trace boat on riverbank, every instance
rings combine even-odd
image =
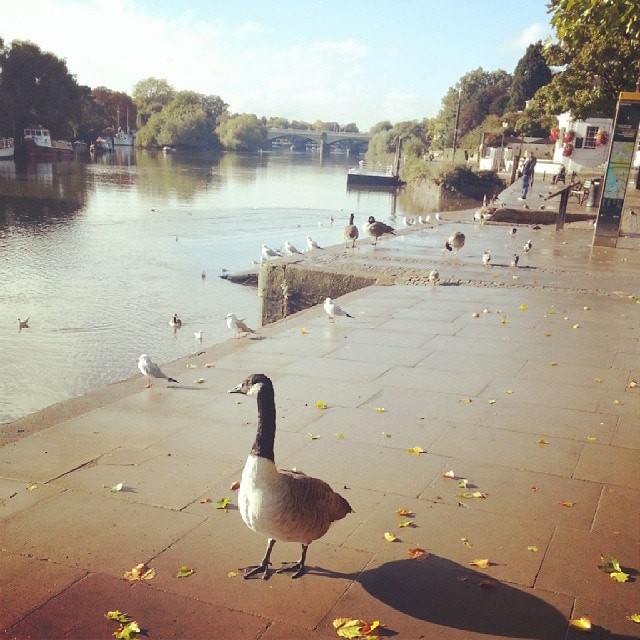
[[[14,157],[14,138],[10,137],[0,137],[0,160],[5,159],[9,159]]]
[[[131,130],[125,131],[120,128],[114,136],[113,141],[113,145],[116,146],[133,147],[135,140],[135,135]]]
[[[63,140],[51,140],[51,135],[49,130],[45,129],[40,125],[32,125],[31,127],[24,129],[24,152],[28,160],[54,160],[71,159],[73,156],[73,147],[71,142]]]

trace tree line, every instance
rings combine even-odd
[[[556,38],[553,43],[532,42],[511,75],[504,70],[486,71],[480,67],[462,76],[445,94],[436,117],[395,123],[381,121],[370,129],[369,157],[393,152],[395,137],[402,135],[405,158],[425,158],[432,152],[452,147],[455,134],[459,148],[476,149],[483,134],[487,143],[505,134],[548,136],[556,115],[570,109],[575,117],[594,115],[613,116],[619,91],[633,90],[640,71],[640,19],[635,0],[618,0],[614,3],[597,0],[550,0],[548,8]],[[30,42],[14,41],[7,47],[0,36],[0,135],[11,135],[20,141],[23,128],[39,122],[51,130],[53,137],[89,141],[128,123],[137,130],[137,144],[144,147],[171,146],[252,151],[267,147],[267,130],[272,127],[290,129],[359,131],[355,123],[308,122],[230,112],[228,104],[219,96],[176,90],[165,80],[152,77],[137,82],[130,95],[103,87],[92,88],[78,84],[62,59]]]

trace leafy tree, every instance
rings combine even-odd
[[[549,7],[551,22],[556,31],[557,43],[546,46],[545,57],[550,65],[562,67],[549,84],[539,90],[535,96],[544,106],[547,113],[555,114],[570,110],[575,117],[584,118],[593,115],[613,115],[619,92],[633,90],[640,71],[640,13],[635,0],[550,0]],[[596,75],[601,83],[600,88],[594,89]]]
[[[139,81],[134,87],[132,94],[133,100],[139,115],[138,127],[144,125],[153,113],[157,113],[170,103],[175,94],[175,90],[166,80],[150,77]]]
[[[267,128],[271,128],[286,129],[290,128],[290,124],[288,119],[280,117],[269,117],[264,123]]]
[[[542,41],[529,45],[524,55],[517,64],[513,76],[513,81],[510,87],[508,109],[515,111],[525,109],[526,101],[531,99],[535,94],[537,90],[551,81],[553,75],[544,57]]]
[[[382,156],[395,152],[397,136],[402,137],[402,153],[405,158],[412,156],[422,157],[429,147],[430,141],[428,133],[429,121],[425,119],[421,123],[416,120],[398,122],[390,128],[386,128],[386,123],[378,123],[370,131],[378,130],[371,137],[366,155],[370,162],[377,160]]]
[[[373,136],[383,131],[387,131],[393,128],[393,124],[388,120],[384,120],[386,121],[381,121],[377,123],[371,127],[369,132],[371,136]]]
[[[349,123],[341,127],[342,132],[359,133],[359,130],[356,124],[357,123]]]
[[[266,143],[266,128],[254,114],[234,114],[236,115],[226,116],[222,118],[216,130],[221,143],[226,149],[236,151],[256,151],[265,147]]]
[[[137,110],[133,100],[129,95],[123,92],[117,92],[101,86],[93,89],[91,95],[95,103],[102,106],[107,120],[104,126],[109,126],[115,128],[119,126],[125,129],[127,124],[127,113],[130,126],[136,123]]]
[[[0,57],[1,72],[0,79],[0,121],[6,122],[13,136],[19,141],[22,137],[23,129],[31,124],[42,124],[49,128],[54,138],[69,138],[80,122],[83,105],[88,95],[88,88],[79,86],[68,70],[65,61],[50,53],[42,52],[38,46],[30,42],[13,41],[8,49]]]

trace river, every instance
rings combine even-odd
[[[392,196],[387,192],[346,190],[346,172],[356,161],[339,154],[321,160],[318,155],[283,152],[258,155],[211,155],[165,154],[124,149],[92,159],[28,165],[18,169],[12,160],[0,162],[0,423],[6,423],[60,401],[137,373],[136,358],[145,351],[158,363],[168,362],[232,337],[223,317],[231,311],[252,326],[259,325],[256,291],[220,279],[221,269],[240,270],[252,267],[263,243],[279,249],[287,239],[302,251],[308,234],[321,245],[338,244],[350,211],[360,226],[369,214],[391,222]],[[401,195],[397,203],[396,218],[417,213],[409,200]],[[175,331],[167,324],[174,312],[184,321],[181,330]],[[29,328],[19,329],[18,319],[29,317]],[[195,339],[194,332],[203,331],[201,346]]]

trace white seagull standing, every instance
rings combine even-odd
[[[430,271],[428,278],[432,286],[438,285],[437,284],[440,278],[440,275],[438,271],[434,269]]]
[[[262,256],[264,260],[268,260],[275,257],[282,256],[282,254],[278,251],[269,248],[266,244],[262,244],[261,250]]]
[[[289,256],[292,256],[296,254],[301,254],[302,252],[300,251],[288,241],[285,241],[284,245],[284,249],[285,253]]]
[[[532,246],[532,242],[533,241],[529,240],[525,244],[523,249],[525,254],[526,254],[531,250]]]
[[[309,251],[317,249],[323,249],[323,247],[319,246],[317,242],[312,239],[311,236],[307,236],[306,240],[307,242],[307,247]]]
[[[491,255],[490,250],[484,250],[483,253],[482,259],[483,263],[485,266],[489,265],[489,264],[491,260]]]
[[[203,332],[204,331],[200,330],[196,332],[194,332],[195,339],[202,343],[203,337]]]
[[[234,331],[234,336],[236,339],[241,337],[241,334],[246,333],[251,333],[255,334],[257,332],[244,323],[244,319],[238,319],[234,313],[230,313],[225,316],[227,321],[228,328]]]
[[[178,383],[177,380],[170,377],[163,373],[156,363],[153,362],[147,354],[142,354],[138,360],[138,367],[141,373],[149,379],[146,386],[149,389],[152,385],[151,378],[161,379],[165,379],[169,382]]]
[[[324,309],[328,316],[330,323],[334,321],[336,316],[345,316],[350,318],[354,318],[345,311],[338,305],[332,301],[330,297],[327,297],[324,304]]]

